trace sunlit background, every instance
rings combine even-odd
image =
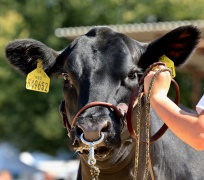
[[[121,31],[129,24],[139,26],[144,24],[153,25],[162,22],[171,29],[171,23],[178,22],[177,25],[183,21],[192,22],[196,22],[204,29],[203,21],[204,19],[204,0],[198,0],[113,0],[21,0],[0,0],[0,172],[3,170],[8,170],[13,179],[32,179],[47,179],[52,177],[55,179],[74,179],[74,173],[76,173],[77,155],[69,151],[68,146],[68,138],[65,130],[62,125],[62,121],[58,111],[58,106],[63,98],[62,93],[62,79],[51,79],[51,85],[49,94],[30,91],[25,89],[25,77],[17,72],[6,62],[4,54],[4,48],[9,41],[20,38],[32,38],[40,41],[56,50],[60,50],[68,46],[72,39],[83,31],[82,27],[101,25],[121,25]],[[203,70],[197,71],[192,67],[177,73],[176,77],[181,89],[181,103],[190,108],[194,108],[197,100],[201,96],[204,91],[203,83]],[[59,34],[59,28],[72,28],[73,34],[67,34],[68,30],[62,35]],[[156,38],[163,34],[163,32],[156,28],[152,38]],[[204,53],[202,43],[199,47],[199,56],[201,60]],[[130,34],[134,37],[134,33],[139,33],[133,29]],[[141,35],[139,40],[141,41],[145,35]],[[49,171],[54,169],[58,172]],[[144,30],[148,32],[148,29]],[[60,167],[60,170],[56,170]]]

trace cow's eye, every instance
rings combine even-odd
[[[62,75],[64,79],[64,86],[66,87],[70,87],[68,88],[72,87],[71,79],[70,78],[68,74],[66,73],[62,73]]]
[[[65,81],[69,79],[69,77],[67,73],[62,73],[62,77],[63,77]]]
[[[138,77],[137,76],[136,72],[131,72],[128,74],[128,77],[130,80],[134,80]]]

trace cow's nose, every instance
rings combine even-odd
[[[83,133],[84,133],[84,139],[90,142],[96,141],[96,140],[100,139],[101,135],[101,132],[107,132],[108,130],[109,124],[108,120],[107,122],[106,120],[99,123],[99,122],[87,120],[85,118],[83,122],[77,122],[76,125],[76,131],[79,136]]]

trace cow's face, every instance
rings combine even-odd
[[[15,66],[24,73],[28,73],[36,67],[36,61],[39,57],[43,60],[44,70],[50,75],[54,74],[65,78],[63,88],[66,110],[69,123],[72,124],[73,118],[80,109],[88,103],[96,101],[106,102],[116,106],[122,103],[122,111],[126,111],[131,92],[138,82],[138,79],[147,67],[158,60],[158,58],[164,54],[174,61],[176,66],[183,64],[198,43],[200,33],[195,27],[189,26],[185,26],[174,30],[157,40],[149,44],[143,44],[131,39],[124,35],[113,31],[112,29],[105,27],[100,27],[92,29],[86,34],[76,39],[59,55],[38,41],[30,40],[18,40],[9,44],[6,49],[6,55],[11,64]],[[81,141],[80,137],[83,132],[86,141],[94,141],[100,138],[101,134],[105,136],[103,142],[99,144],[95,151],[99,158],[110,157],[112,153],[117,153],[128,139],[130,138],[125,125],[112,109],[104,107],[98,106],[87,109],[79,115],[71,130],[70,137],[70,145],[73,149],[82,153],[88,153],[87,148]]]
[[[63,87],[64,92],[68,121],[71,125],[74,117],[80,109],[88,103],[98,101],[106,102],[116,106],[123,103],[124,111],[127,110],[127,105],[129,100],[131,89],[133,89],[138,82],[138,77],[143,71],[136,65],[145,49],[141,44],[130,39],[122,34],[117,33],[108,28],[102,27],[104,28],[96,28],[91,30],[87,34],[76,39],[60,56],[65,57],[64,62],[65,75],[64,88]],[[108,108],[99,106],[88,109],[79,116],[70,133],[71,145],[76,149],[81,151],[83,144],[80,139],[81,134],[83,133],[86,140],[91,142],[100,138],[102,131],[105,136],[104,141],[96,153],[106,154],[111,148],[120,146],[121,142],[121,131],[123,135],[124,122],[120,122],[125,119],[119,119],[115,112]]]

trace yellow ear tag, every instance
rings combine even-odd
[[[166,56],[164,55],[160,57],[159,60],[160,61],[166,64],[166,65],[171,71],[171,75],[173,79],[176,75],[174,64],[174,62]]]
[[[43,68],[42,64],[42,60],[38,59],[37,62],[37,68],[29,73],[26,78],[26,89],[36,91],[47,93],[48,91],[49,93],[50,79],[47,75],[42,68]]]

